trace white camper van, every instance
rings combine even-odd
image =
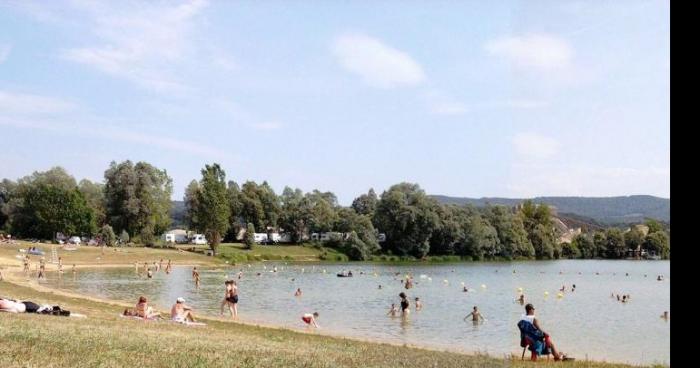
[[[192,239],[191,241],[193,244],[200,245],[205,245],[207,244],[207,240],[203,234],[195,234]]]

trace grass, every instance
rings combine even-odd
[[[250,250],[245,249],[243,244],[237,243],[224,243],[219,246],[217,250],[219,257],[235,263],[252,261],[271,260],[302,261],[347,261],[348,257],[332,249],[308,244],[298,245],[256,245]]]
[[[57,304],[69,310],[88,315],[87,319],[27,314],[0,313],[0,339],[3,347],[0,362],[1,366],[44,367],[120,367],[127,366],[150,367],[421,367],[527,367],[558,366],[564,363],[542,362],[537,364],[517,359],[491,357],[482,355],[469,355],[366,342],[277,329],[210,320],[206,327],[188,327],[162,322],[144,322],[124,319],[116,316],[124,307],[114,304],[40,291],[19,284],[0,282],[0,295],[44,303]],[[571,368],[621,368],[629,365],[575,361],[564,365]]]

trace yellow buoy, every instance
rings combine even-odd
[[[448,280],[446,279],[443,280],[444,283],[448,283]]]
[[[548,296],[549,294],[548,290],[547,292],[546,290],[544,293],[545,296]]]
[[[564,294],[563,296],[563,293],[558,293],[557,296],[559,298],[563,298]]]
[[[484,284],[481,285],[482,288],[486,288],[486,285]]]
[[[521,288],[520,286],[517,290],[520,292],[524,291],[523,290],[522,286]]]

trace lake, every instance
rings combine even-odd
[[[369,263],[326,264],[262,263],[215,269],[201,269],[201,285],[197,289],[191,277],[191,267],[176,266],[168,276],[162,270],[149,279],[129,268],[105,269],[81,269],[74,278],[69,269],[60,280],[52,272],[45,284],[98,297],[135,303],[139,295],[145,295],[159,309],[169,309],[177,297],[182,296],[200,314],[218,316],[226,278],[237,279],[239,286],[239,317],[242,321],[275,325],[295,329],[305,329],[300,317],[304,313],[319,312],[321,331],[353,337],[466,352],[482,352],[497,356],[521,352],[517,323],[525,308],[515,301],[522,287],[526,303],[533,303],[542,328],[550,334],[558,349],[576,358],[637,364],[670,363],[670,322],[659,318],[664,311],[670,311],[670,261],[559,260],[525,262],[385,265]],[[386,316],[391,304],[400,302],[398,294],[403,291],[410,297],[412,310],[408,319]],[[488,321],[478,324],[462,320],[476,305]],[[414,276],[414,288],[405,290],[401,281],[408,275]],[[629,303],[620,302],[610,294],[631,295]],[[414,297],[420,297],[424,305],[423,310],[415,312]],[[338,278],[335,273],[352,270],[354,278]],[[302,288],[303,296],[294,298],[296,288]],[[563,284],[567,290],[560,298],[558,293]],[[657,275],[664,275],[664,281],[657,281]],[[463,282],[470,290],[463,293]]]

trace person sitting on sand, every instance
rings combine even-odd
[[[155,312],[152,307],[148,306],[147,298],[141,295],[138,302],[135,307],[135,315],[139,317],[144,318],[144,320],[152,319],[158,316],[158,313]]]
[[[185,304],[185,299],[181,297],[178,297],[175,303],[171,309],[171,319],[176,322],[184,323],[188,322],[195,322],[192,308]]]
[[[523,315],[521,319],[522,321],[526,321],[530,323],[538,330],[544,335],[544,340],[545,346],[551,350],[555,361],[564,360],[574,360],[566,356],[565,354],[558,352],[551,339],[550,335],[542,330],[535,315],[535,307],[531,304],[527,304],[525,307],[526,314]]]
[[[477,306],[473,306],[473,311],[466,316],[465,316],[463,320],[465,320],[471,316],[473,322],[479,322],[479,319],[481,319],[481,321],[485,321],[485,319],[478,310]]]
[[[309,326],[313,325],[316,328],[320,328],[316,321],[316,320],[319,316],[319,312],[315,312],[312,314],[307,313],[303,315],[301,319],[305,323]]]

